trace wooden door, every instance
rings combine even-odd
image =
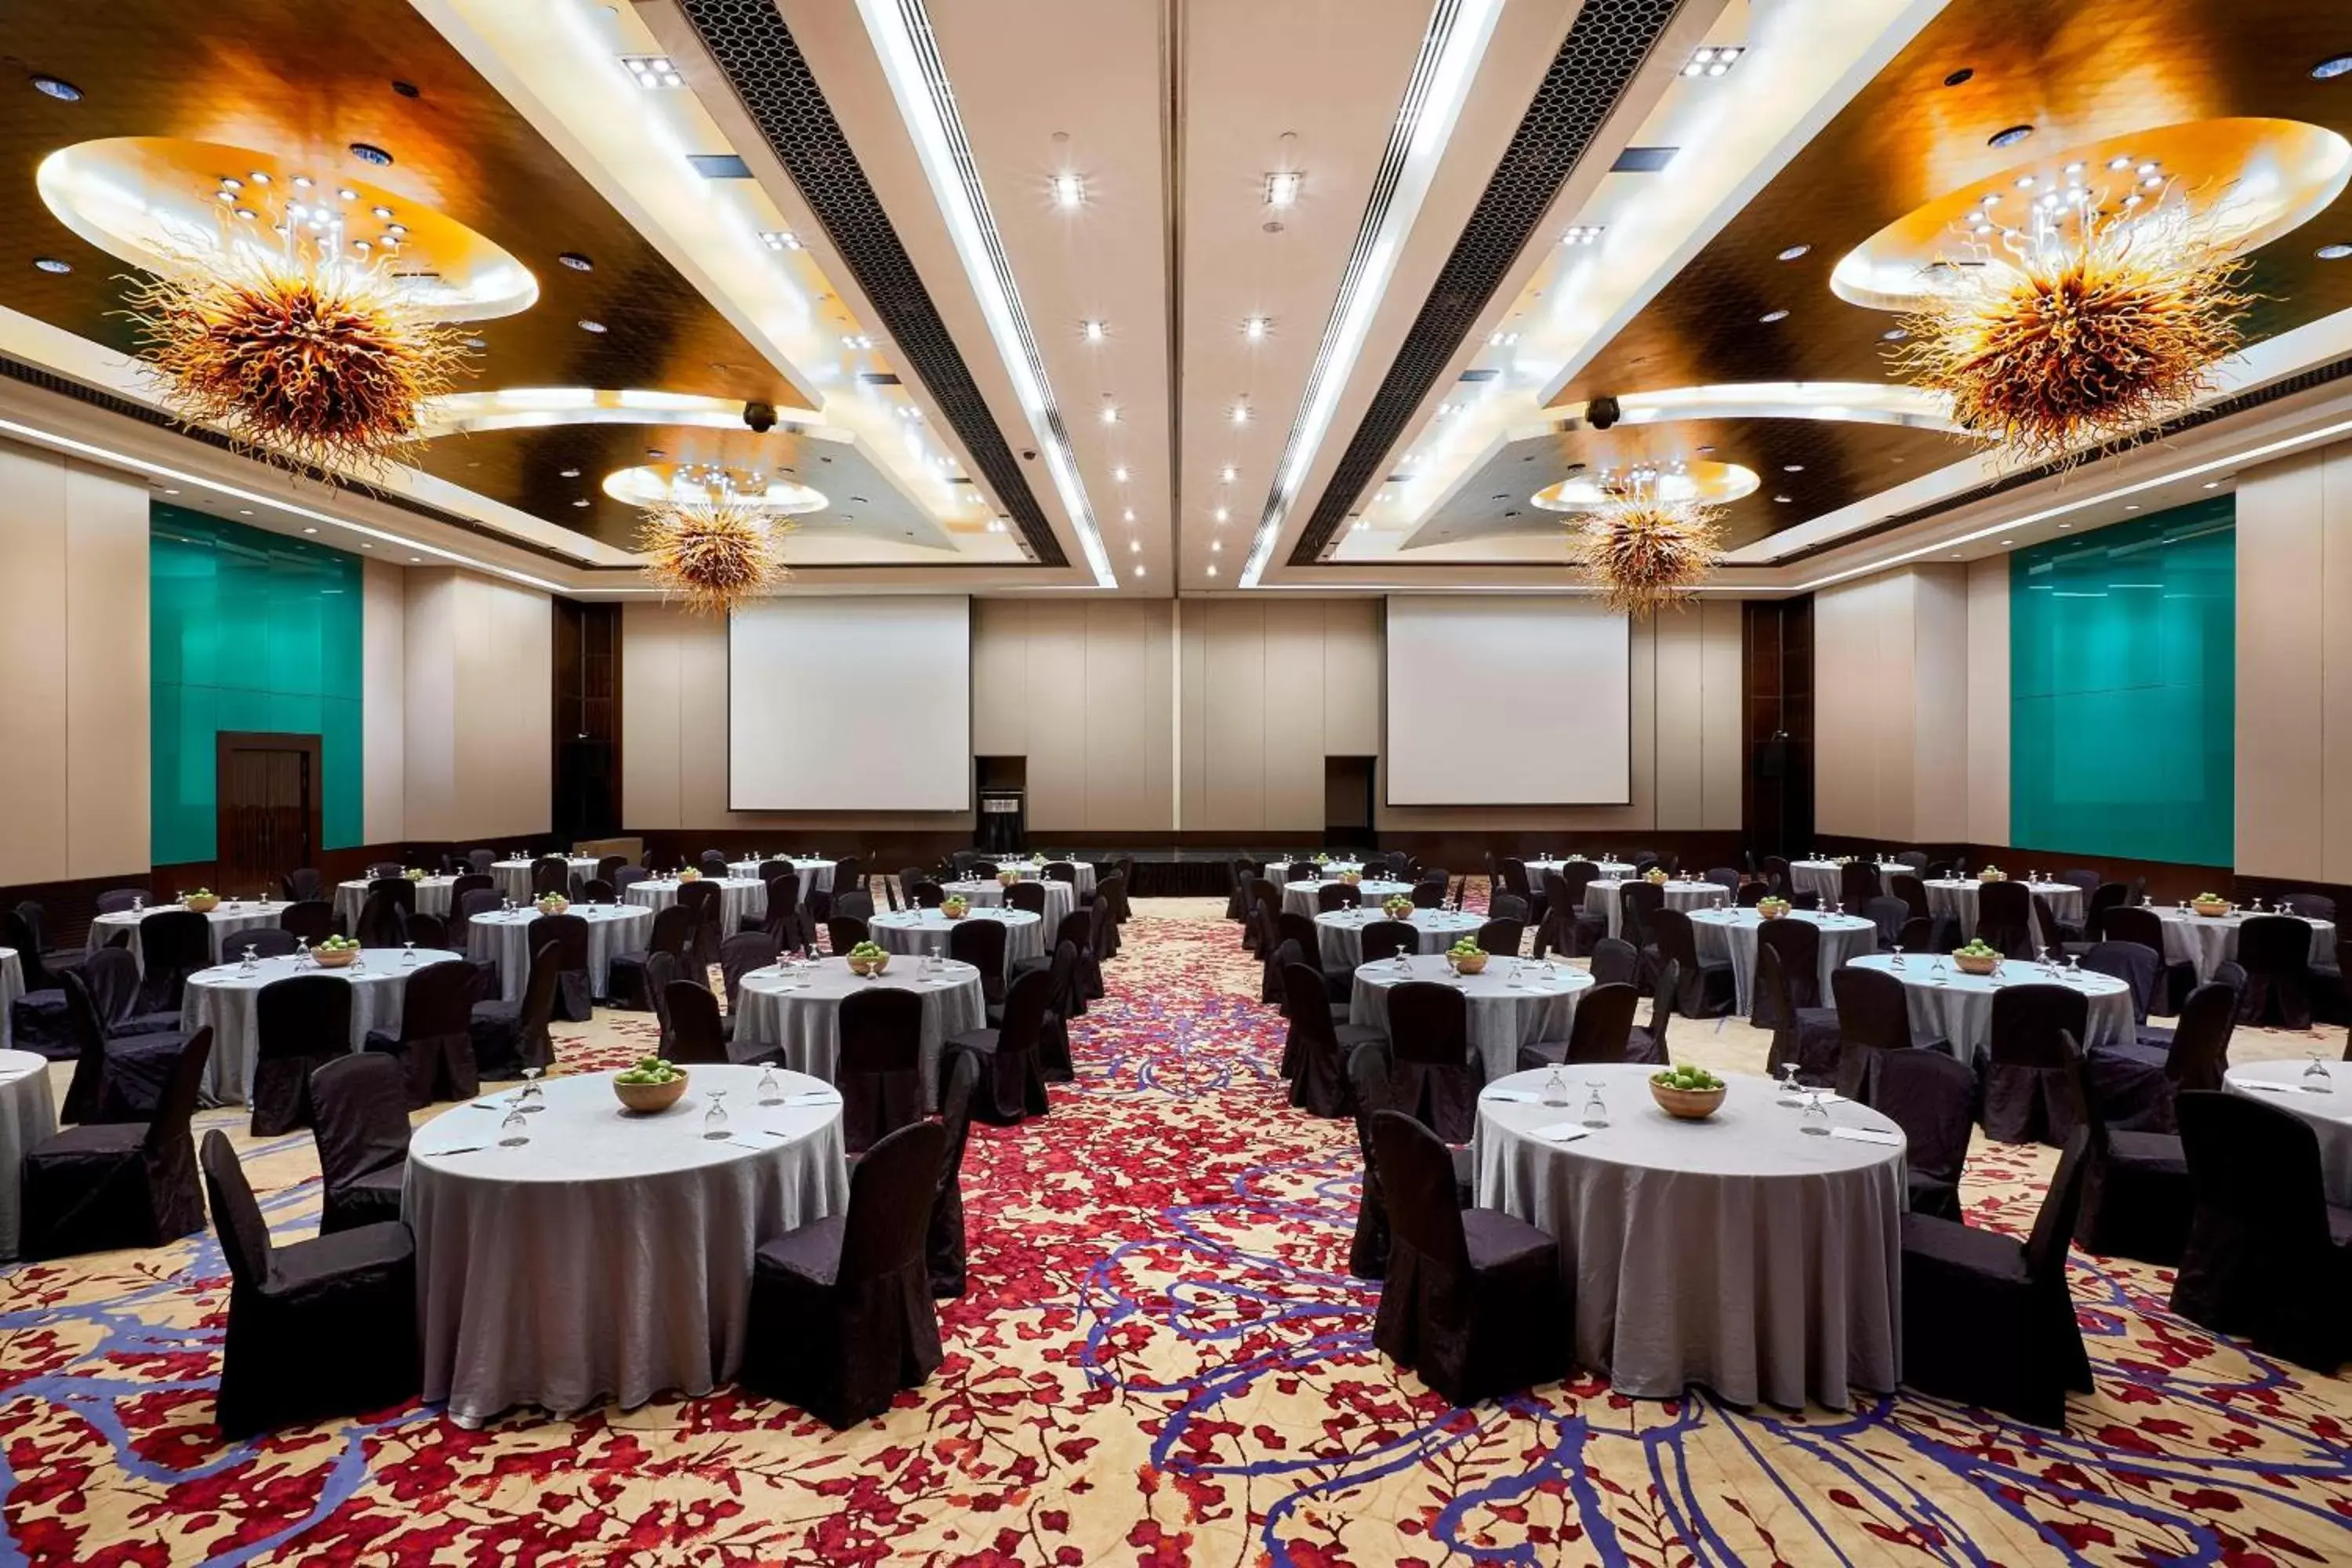
[[[267,890],[274,897],[281,876],[298,868],[316,865],[320,841],[320,763],[321,742],[318,735],[223,731],[217,740],[217,839],[215,891],[247,898]]]

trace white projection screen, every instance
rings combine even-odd
[[[962,811],[971,805],[970,602],[965,596],[773,597],[735,610],[730,620],[729,796],[731,811]]]
[[[1386,798],[1391,805],[1620,805],[1630,802],[1630,637],[1627,619],[1591,599],[1575,596],[1398,595],[1386,600]]]

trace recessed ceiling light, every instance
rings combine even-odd
[[[1773,499],[1777,503],[1787,504],[1791,502],[1793,498],[1787,494],[1776,494]]]
[[[2214,481],[2207,481],[2202,488],[2208,489],[2217,489],[2221,481],[2216,480]]]
[[[1220,474],[1221,481],[1231,483],[1237,479],[1238,472],[1236,466],[1230,464],[1223,466]]]
[[[1139,540],[1131,538],[1129,543],[1130,553],[1139,554],[1142,549]]]
[[[2022,190],[2031,189],[2037,184],[2035,177],[2030,174],[2018,176],[2014,183],[2016,188]]]
[[[1217,567],[1213,563],[1207,565],[1205,569],[1205,574],[1208,577],[1214,578],[1217,574]]]
[[[804,244],[793,230],[778,230],[761,231],[759,237],[763,245],[775,251],[799,251],[804,249]]]
[[[63,102],[77,102],[82,99],[83,93],[77,86],[61,79],[43,74],[36,74],[30,79],[33,86],[45,95]]]
[[[1880,334],[1883,341],[1891,342],[1902,342],[1909,336],[1907,330],[1900,328],[1894,328]]]
[[[1246,402],[1238,402],[1232,408],[1230,416],[1232,423],[1237,426],[1244,425],[1250,420],[1250,411]]]
[[[1266,205],[1276,208],[1287,208],[1294,205],[1299,195],[1302,183],[1302,174],[1296,171],[1269,172],[1265,180],[1264,197]]]
[[[1686,78],[1720,77],[1726,74],[1745,52],[1743,46],[1707,46],[1696,48],[1680,74]]]
[[[2352,256],[2352,244],[2341,243],[2331,243],[2319,247],[2315,254],[2318,258],[2326,260],[2342,259]]]
[[[484,350],[488,346],[486,340],[478,336],[474,336],[462,339],[463,343],[467,348],[478,351]]]
[[[2310,70],[2310,76],[2316,79],[2327,80],[2352,74],[2352,53],[2327,58],[2315,64]]]
[[[561,264],[571,269],[584,273],[593,271],[593,263],[591,258],[583,254],[573,252],[560,253],[558,259]]]
[[[2139,503],[2126,503],[2125,510],[2128,511],[2136,511],[2141,509]]]
[[[337,194],[340,200],[346,201],[352,201],[357,199],[357,194],[354,190],[348,188],[340,188]]]
[[[1056,205],[1066,209],[1074,209],[1083,205],[1086,199],[1085,183],[1082,176],[1074,173],[1064,173],[1055,175],[1051,184],[1052,194]]]
[[[1213,553],[1222,552],[1222,539],[1212,539],[1210,549]]]
[[[1760,324],[1772,324],[1786,319],[1790,312],[1785,309],[1776,309],[1763,314],[1758,319]]]
[[[1146,575],[1146,568],[1142,563],[1139,563],[1133,566],[1133,576],[1139,579]]]
[[[2014,541],[2010,539],[2004,539],[1999,542],[2000,547],[2009,547],[2014,545]]]
[[[238,515],[243,516],[250,516],[254,515],[253,509],[247,508],[240,508],[238,510]]]
[[[1253,316],[1244,320],[1243,331],[1245,338],[1252,342],[1262,341],[1271,328],[1269,320],[1263,316]]]
[[[583,509],[591,506],[591,502],[588,499],[583,498],[575,500],[572,503],[573,507]]]
[[[581,330],[593,333],[599,334],[604,333],[608,330],[604,322],[591,319],[581,319],[577,324]]]
[[[1136,520],[1136,513],[1133,508],[1124,508],[1122,514],[1122,521],[1129,523],[1133,523]]]
[[[308,535],[314,535],[318,532],[318,529],[314,526],[310,526],[303,528],[302,532]]]
[[[388,151],[373,144],[363,142],[353,142],[349,144],[348,151],[362,162],[372,166],[382,167],[391,166],[395,161]]]
[[[1949,87],[1957,87],[1971,79],[1974,74],[1972,68],[1961,68],[1951,72],[1943,79],[1943,85]]]
[[[35,258],[33,264],[38,269],[47,273],[62,275],[72,272],[71,263],[58,258],[43,256]]]
[[[1804,471],[1804,465],[1798,463],[1783,464],[1783,471],[1790,473],[1797,473]]]
[[[566,468],[559,471],[562,478],[578,478],[583,470],[577,468]]]
[[[364,550],[372,550],[373,547],[373,543],[368,542],[362,542],[359,547]]]
[[[854,351],[870,350],[873,346],[873,341],[869,334],[843,334],[841,341],[845,348]]]
[[[1122,484],[1128,482],[1129,478],[1129,471],[1124,465],[1113,468],[1113,478],[1115,481]]]
[[[671,58],[661,55],[622,55],[620,60],[641,88],[651,90],[683,87],[683,79]]]
[[[1089,342],[1102,342],[1107,335],[1107,327],[1105,322],[1098,319],[1088,319],[1081,322],[1082,336]]]
[[[1606,225],[1579,225],[1570,226],[1563,235],[1562,243],[1574,246],[1589,246],[1594,244],[1605,231]]]
[[[372,208],[372,215],[379,220],[390,220],[394,216],[393,210],[386,206],[378,205]]]
[[[2033,135],[2033,128],[2030,125],[2014,125],[1997,132],[1988,139],[1988,144],[1995,148],[2006,148],[2021,142]]]
[[[1811,248],[1809,244],[1799,243],[1790,246],[1778,252],[1776,258],[1783,262],[1792,261],[1808,254]]]
[[[1115,404],[1106,402],[1102,406],[1099,416],[1103,424],[1114,424],[1119,421],[1120,412]]]
[[[1519,334],[1516,332],[1496,331],[1489,336],[1489,347],[1502,347],[1515,345],[1519,338]]]

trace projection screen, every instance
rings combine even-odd
[[[1630,802],[1630,635],[1626,618],[1591,599],[1574,596],[1399,595],[1386,600],[1386,799],[1391,805],[1621,805]]]
[[[730,621],[729,806],[736,811],[961,811],[971,806],[970,608],[964,596],[778,597],[735,610]]]

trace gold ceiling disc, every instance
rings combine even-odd
[[[1584,513],[1624,500],[1631,494],[1641,493],[1664,503],[1693,502],[1708,507],[1727,504],[1754,492],[1760,483],[1755,471],[1738,464],[1702,460],[1650,469],[1632,468],[1582,472],[1539,490],[1530,498],[1533,505],[1547,510]]]

